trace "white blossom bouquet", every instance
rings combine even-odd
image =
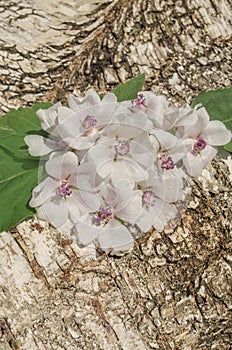
[[[138,92],[136,99],[118,102],[115,93],[108,93],[101,99],[95,91],[90,89],[84,98],[78,98],[73,95],[68,95],[68,108],[59,103],[45,110],[41,109],[36,112],[42,128],[47,133],[47,137],[39,135],[26,135],[25,140],[31,156],[40,156],[45,168],[39,183],[33,190],[29,205],[35,208],[40,219],[47,221],[60,230],[76,236],[77,242],[83,247],[93,242],[104,251],[113,253],[126,252],[132,248],[134,239],[128,225],[136,226],[144,234],[152,227],[161,232],[168,223],[177,216],[177,203],[183,198],[183,176],[199,176],[203,169],[216,156],[218,146],[228,143],[231,139],[231,133],[221,121],[209,121],[209,116],[205,108],[198,105],[194,108],[184,104],[181,108],[169,107],[165,97],[156,95],[149,91]]]
[[[198,176],[217,153],[217,146],[228,144],[223,147],[232,152],[231,132],[232,88],[218,90],[199,94],[194,100],[192,107],[186,104],[180,108],[169,106],[164,96],[158,96],[150,91],[141,91],[145,80],[144,73],[121,85],[104,96],[100,96],[91,88],[83,98],[68,95],[68,108],[59,102],[52,106],[50,103],[37,103],[31,108],[24,108],[9,112],[0,119],[0,189],[1,193],[0,210],[0,231],[8,230],[23,220],[32,216],[36,213],[39,218],[48,222],[63,232],[76,239],[80,246],[93,245],[113,254],[122,254],[132,249],[134,238],[153,228],[160,232],[166,228],[174,226],[180,214],[180,208],[186,206],[186,178]],[[221,121],[217,120],[220,115]]]

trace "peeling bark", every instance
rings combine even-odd
[[[232,284],[231,261],[231,185],[226,164],[217,157],[201,176],[192,181],[192,193],[181,221],[175,229],[170,228],[160,234],[153,230],[137,240],[133,251],[120,258],[103,255],[97,257],[93,248],[80,249],[77,244],[53,228],[35,218],[21,224],[9,232],[0,234],[0,349],[41,350],[56,350],[99,349],[112,350],[175,349],[188,350],[231,349],[231,288]],[[42,9],[39,0],[24,2],[15,1],[0,1],[0,16],[6,29],[17,28],[18,15],[24,18],[34,26],[37,16],[50,19],[49,28],[55,27],[53,20],[57,20],[65,39],[60,45],[56,32],[50,32],[52,43],[40,41],[34,51],[18,43],[14,45],[1,38],[0,66],[1,82],[1,108],[3,112],[17,105],[29,105],[36,99],[49,99],[53,101],[64,97],[70,91],[80,94],[90,87],[95,87],[99,92],[109,90],[118,83],[140,72],[148,73],[146,87],[158,93],[167,95],[170,101],[177,103],[190,100],[199,90],[231,85],[232,77],[231,52],[232,14],[230,1],[190,1],[153,1],[131,0],[100,1],[97,5],[93,3],[89,14],[80,15],[81,3],[76,9],[79,16],[75,16],[75,2],[71,1],[69,11],[74,10],[73,18],[68,12],[59,18],[59,7],[51,14]],[[32,67],[34,61],[43,62],[49,57],[43,72]],[[2,17],[1,7],[9,12],[6,17]],[[28,71],[19,68],[29,61]],[[37,25],[38,35],[44,30]],[[17,57],[22,64],[16,67]],[[23,12],[19,15],[18,6]]]

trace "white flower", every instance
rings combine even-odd
[[[138,190],[133,190],[133,185],[125,181],[120,181],[114,187],[110,183],[106,184],[104,183],[98,197],[98,202],[94,209],[87,214],[82,216],[76,223],[78,241],[83,245],[87,245],[91,242],[96,240],[102,249],[105,251],[109,250],[113,252],[127,251],[133,247],[133,237],[123,222],[134,224],[138,217],[139,217],[142,210],[142,192]]]
[[[165,97],[166,96],[159,96],[149,91],[142,91],[137,94],[137,98],[131,101],[126,101],[122,103],[135,112],[140,111],[144,112],[147,116],[152,122],[153,123],[153,127],[162,127],[163,123],[164,113],[167,111],[168,107],[167,101]]]
[[[231,132],[227,130],[225,126],[222,122],[218,121],[209,121],[209,116],[205,108],[201,108],[196,111],[197,115],[197,120],[195,124],[188,126],[181,127],[177,129],[177,135],[183,139],[183,143],[186,149],[186,156],[182,159],[187,172],[191,176],[196,176],[200,175],[204,167],[206,167],[211,160],[216,156],[217,152],[217,146],[224,145],[231,141]]]
[[[137,226],[144,232],[146,232],[153,226],[157,231],[161,232],[166,224],[171,220],[175,218],[177,211],[176,207],[173,203],[181,198],[182,180],[180,173],[171,174],[167,173],[157,176],[153,171],[149,171],[149,178],[147,182],[142,182],[138,184],[138,188],[143,191],[142,202],[143,209],[142,213],[139,218],[136,222]]]
[[[133,246],[133,236],[128,229],[129,225],[137,225],[142,232],[146,232],[153,226],[159,233],[177,214],[177,201],[183,199],[183,165],[187,173],[192,176],[199,175],[202,170],[217,153],[217,146],[227,144],[231,139],[231,132],[219,121],[209,121],[209,116],[204,108],[192,108],[187,104],[180,108],[169,107],[165,96],[158,96],[149,91],[139,92],[135,100],[118,103],[115,94],[109,93],[101,99],[94,90],[90,89],[82,99],[72,95],[68,96],[69,107],[65,107],[58,103],[46,110],[37,110],[37,115],[41,122],[41,126],[49,135],[45,137],[38,135],[26,135],[25,142],[29,148],[29,153],[34,156],[50,155],[45,164],[47,177],[33,189],[30,206],[36,208],[39,218],[45,220],[70,235],[76,235],[79,245],[95,244],[105,251],[117,254],[130,250]]]
[[[75,220],[87,210],[86,207],[94,202],[96,195],[89,176],[89,173],[93,172],[93,166],[89,164],[85,164],[78,166],[78,159],[76,155],[70,151],[65,154],[55,155],[49,159],[45,166],[47,172],[49,176],[34,188],[32,194],[32,198],[28,204],[32,207],[36,207],[39,218],[50,222],[57,228],[65,224],[68,219]]]
[[[47,109],[39,109],[36,113],[37,117],[40,119],[41,123],[41,127],[47,132],[54,135],[55,136],[59,136],[55,134],[55,130],[58,124],[57,115],[58,117],[58,109],[62,106],[60,102],[58,102],[51,107]]]
[[[132,115],[125,115],[123,122],[114,123],[106,127],[102,133],[102,137],[96,145],[90,148],[87,154],[87,159],[95,165],[98,174],[104,179],[110,176],[111,179],[114,184],[120,179],[125,179],[132,183],[147,179],[148,174],[147,171],[154,163],[155,153],[150,142],[149,137],[147,132],[143,130],[147,123],[147,118],[143,114],[142,119],[140,112]]]
[[[80,109],[75,112],[67,107],[63,107],[59,109],[59,115],[58,117],[59,121],[58,132],[61,136],[64,141],[72,148],[78,150],[84,150],[89,148],[94,145],[97,138],[99,138],[101,132],[104,127],[114,121],[114,115],[116,111],[119,106],[117,103],[101,103],[101,104],[90,106],[86,108]],[[66,117],[62,116],[65,115]]]
[[[162,129],[167,130],[183,126],[190,126],[197,122],[197,106],[194,107],[196,108],[191,108],[187,103],[179,108],[171,107],[168,108],[164,115]]]
[[[166,131],[159,129],[152,129],[150,132],[150,140],[157,154],[157,163],[158,169],[163,170],[161,171],[168,170],[172,170],[176,168],[176,163],[184,157],[186,152],[183,143],[183,141],[170,133]]]
[[[41,127],[51,136],[47,137],[44,137],[40,135],[27,135],[24,139],[25,142],[29,147],[28,151],[30,155],[35,156],[43,156],[51,153],[57,151],[63,150],[64,152],[68,151],[69,147],[63,140],[60,136],[57,130],[58,124],[59,126],[60,118],[58,119],[59,111],[63,108],[60,102],[59,102],[54,105],[46,110],[44,109],[39,109],[36,113],[41,122]],[[63,115],[64,120],[69,115]]]

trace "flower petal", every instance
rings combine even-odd
[[[77,230],[77,238],[80,243],[84,245],[88,245],[91,242],[96,239],[103,229],[92,225],[91,218],[87,213],[86,215],[82,216],[78,221],[75,226]]]
[[[105,251],[109,250],[113,253],[115,253],[123,251],[129,251],[132,247],[133,249],[134,241],[132,236],[130,233],[127,228],[118,222],[115,221],[115,220],[111,220],[113,221],[105,227],[97,238],[98,241],[101,248]]]
[[[58,228],[64,224],[67,221],[68,217],[68,211],[67,204],[64,199],[57,196],[55,196],[51,199],[52,200],[45,203],[37,209],[38,217],[42,219],[43,220],[49,221],[54,227]]]
[[[150,132],[150,134],[154,135],[160,144],[160,145],[164,150],[168,150],[174,148],[177,143],[178,139],[177,137],[166,131],[159,129],[152,129]]]
[[[36,113],[37,117],[39,118],[41,122],[41,126],[44,130],[48,132],[52,132],[56,126],[57,124],[57,122],[58,108],[61,107],[61,103],[59,102],[47,109],[39,109]]]
[[[70,183],[74,186],[78,187],[79,190],[87,191],[91,192],[95,192],[99,184],[99,178],[97,177],[96,170],[95,166],[91,163],[89,162],[85,162],[87,163],[80,164],[77,169],[77,173],[73,176],[70,177]]]
[[[113,186],[112,185],[108,177],[100,186],[100,192],[99,194],[102,199],[103,204],[104,202],[111,206],[112,207],[114,207],[116,204],[118,198],[118,194],[115,187]]]
[[[77,155],[72,152],[60,152],[58,156],[56,153],[56,156],[52,157],[46,162],[45,167],[46,170],[49,175],[59,180],[63,180],[65,179],[73,173],[77,172],[78,160]]]
[[[68,97],[68,103],[70,108],[74,111],[78,111],[92,105],[98,104],[102,101],[100,101],[100,97],[98,95],[93,89],[89,89],[87,92],[85,97],[83,98],[79,98],[71,94]]]
[[[127,182],[133,183],[141,181],[146,181],[148,174],[146,170],[144,169],[138,164],[131,159],[129,158],[124,158],[125,159],[121,159],[116,161],[111,164],[111,180],[113,184],[117,183],[119,179],[122,180],[129,181]],[[98,173],[102,176],[100,172]]]
[[[125,201],[123,202],[127,205],[122,206],[118,205],[116,209],[116,215],[121,219],[132,224],[134,224],[138,219],[141,215],[143,210],[142,205],[142,191],[136,190],[137,191],[133,191],[131,195],[128,199],[128,203],[125,203]]]
[[[87,154],[88,160],[94,164],[99,175],[103,178],[105,178],[111,173],[114,162],[113,160],[114,156],[114,152],[112,144],[114,144],[113,143],[111,139],[98,144],[90,149]]]
[[[218,121],[210,121],[208,125],[206,127],[201,134],[201,135],[206,141],[208,143],[213,146],[218,146],[227,144],[231,139],[231,133],[225,126],[222,122]]]
[[[174,202],[180,199],[182,186],[183,186],[182,179],[180,174],[178,171],[172,172],[166,171],[168,172],[164,172],[161,176],[155,178],[153,182],[153,189],[157,197],[167,202]]]
[[[205,149],[200,152],[200,154],[194,155],[192,153],[188,152],[183,160],[184,165],[187,172],[190,176],[199,176],[201,173],[204,167],[206,167],[211,160],[216,156],[217,150],[213,147],[209,145],[207,145]]]
[[[162,232],[164,228],[170,220],[174,219],[177,213],[177,209],[176,209],[175,205],[160,201],[160,203],[159,204],[157,199],[155,206],[151,208],[152,209],[154,217],[153,226],[158,232]]]
[[[209,145],[207,145],[205,149],[200,152],[200,154],[205,168],[216,155],[217,154],[217,150],[216,148]]]
[[[55,192],[58,187],[58,182],[50,177],[47,177],[44,181],[40,183],[33,189],[32,193],[32,197],[29,203],[30,206],[33,207],[37,207],[41,205],[45,202],[49,200],[55,193]]]
[[[148,91],[143,91],[145,92],[140,92],[144,95],[147,108],[146,113],[148,116],[153,122],[155,127],[162,127],[163,125],[163,120],[164,114],[166,111],[168,107],[167,101],[165,97],[166,96],[158,96],[153,93]]]
[[[205,108],[201,108],[196,111],[193,112],[196,113],[197,113],[197,120],[195,124],[185,125],[184,128],[184,134],[182,135],[178,135],[185,139],[186,138],[193,138],[193,139],[200,135],[202,132],[207,126],[209,122],[209,116]]]
[[[29,146],[28,152],[33,156],[42,156],[48,154],[54,150],[58,149],[57,142],[53,140],[49,139],[47,139],[39,135],[27,135],[24,139],[25,143]]]
[[[127,207],[131,200],[133,192],[133,189],[134,185],[128,181],[119,179],[115,185],[115,191],[117,195],[115,202],[115,211],[118,213],[122,211],[125,207]]]
[[[73,190],[71,195],[65,199],[67,204],[69,216],[73,223],[77,222],[78,219],[83,215],[87,213],[87,210],[82,201],[82,199],[78,190]]]
[[[71,237],[73,230],[73,228],[74,226],[72,221],[68,219],[61,227],[59,227],[60,232],[61,232],[65,234],[72,239],[72,235]]]
[[[151,227],[152,226],[159,232],[161,232],[166,224],[170,221],[168,220],[174,219],[176,215],[176,209],[175,205],[166,203],[160,199],[156,198],[153,206],[151,206],[148,208],[144,208],[143,214],[141,216],[136,224],[137,224],[140,229],[144,232],[147,232]]]
[[[144,135],[144,138],[140,140],[140,138],[131,141],[130,144],[130,154],[135,162],[140,164],[144,169],[148,169],[154,162],[156,154],[147,135]]]
[[[136,220],[136,224],[140,229],[143,233],[146,233],[152,226],[154,222],[154,215],[151,210],[147,210],[145,207],[141,213],[141,216]]]
[[[186,153],[184,145],[182,140],[180,139],[179,138],[174,148],[168,151],[168,155],[170,155],[174,162],[175,163],[176,163],[185,156]]]
[[[115,94],[113,93],[108,93],[103,97],[102,101],[103,103],[107,103],[112,102],[110,103],[114,102],[117,102],[117,98]]]
[[[101,204],[101,203],[97,194],[85,191],[79,191],[80,196],[81,198],[82,204],[85,209],[85,213],[91,211],[97,211],[99,208]]]
[[[82,131],[82,127],[81,123],[79,119],[73,111],[67,107],[60,107],[58,110],[58,119],[59,123],[56,129],[57,132],[63,140],[68,144],[67,140],[71,139],[72,141],[79,137],[81,135]]]
[[[138,135],[142,132],[146,131],[148,126],[149,126],[148,119],[145,113],[140,111],[136,112],[126,112],[119,115],[121,116],[116,116],[116,118],[118,118],[120,122],[120,128],[118,131],[118,136],[123,138],[127,138],[129,139]]]

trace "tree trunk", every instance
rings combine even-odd
[[[0,350],[18,349],[23,350],[66,350],[88,349],[122,350],[173,349],[188,350],[231,349],[231,288],[232,284],[231,263],[231,229],[230,225],[231,187],[228,168],[222,159],[216,158],[200,176],[192,181],[192,193],[181,221],[176,228],[168,228],[160,234],[153,230],[136,240],[133,251],[120,258],[104,255],[97,257],[93,248],[80,249],[77,244],[47,224],[35,218],[20,224],[9,232],[0,234]],[[134,0],[103,0],[87,5],[84,1],[52,0],[45,3],[39,0],[0,2],[1,50],[0,55],[0,100],[2,113],[18,106],[30,105],[35,100],[65,100],[65,96],[72,90],[79,96],[92,86],[99,92],[109,91],[117,84],[141,72],[147,73],[146,87],[158,94],[165,94],[172,103],[182,103],[191,100],[199,91],[231,85],[232,77],[231,51],[232,45],[231,5],[229,0],[182,1]]]

